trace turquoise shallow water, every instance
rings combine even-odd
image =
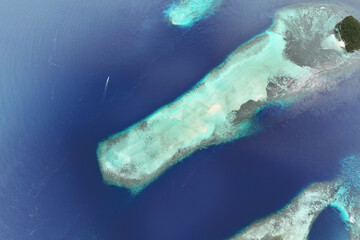
[[[186,0],[184,1],[176,1],[164,12],[166,17],[170,23],[176,26],[190,27],[197,22],[213,14],[221,4],[222,4],[223,0],[208,0],[204,1],[196,0]]]
[[[171,103],[164,106],[143,120],[99,143],[97,152],[100,168],[104,178],[107,183],[127,188],[134,192],[138,192],[150,183],[169,167],[200,149],[257,133],[260,129],[256,123],[256,113],[269,103],[280,101],[290,105],[326,89],[330,90],[359,67],[360,57],[358,53],[349,54],[341,47],[343,43],[335,37],[334,26],[348,15],[358,13],[339,4],[312,4],[308,3],[287,7],[277,11],[271,27],[235,50],[217,67],[210,72],[189,91]],[[305,105],[298,111],[307,111]],[[192,6],[187,4],[188,11],[192,11]]]
[[[283,207],[304,188],[313,182],[332,179],[340,170],[338,162],[343,156],[357,151],[359,146],[358,109],[358,75],[331,92],[323,92],[316,97],[317,103],[300,115],[295,108],[280,112],[275,109],[263,112],[261,119],[271,126],[260,134],[198,152],[169,170],[155,182],[135,197],[123,189],[103,184],[96,157],[95,150],[98,142],[142,119],[187,91],[237,47],[268,28],[276,10],[295,1],[227,1],[212,15],[188,28],[176,28],[167,23],[163,13],[174,1],[111,1],[106,4],[102,1],[85,2],[81,1],[5,1],[0,9],[0,24],[2,31],[0,35],[1,62],[0,79],[0,239],[225,239],[251,223]],[[105,83],[109,75],[110,79],[105,99],[103,98]],[[358,9],[358,1],[345,1]]]

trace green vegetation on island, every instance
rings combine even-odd
[[[345,43],[345,47],[347,52],[352,52],[360,49],[360,22],[352,16],[347,16],[344,20],[337,24],[336,28],[341,38]]]

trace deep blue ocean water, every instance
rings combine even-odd
[[[273,124],[259,134],[197,152],[174,166],[138,195],[132,196],[127,190],[103,184],[97,163],[96,146],[100,140],[133,124],[187,91],[208,72],[219,64],[238,46],[270,27],[274,11],[297,0],[242,1],[229,0],[213,15],[188,29],[171,26],[164,18],[163,11],[173,2],[169,0],[144,0],[102,1],[64,0],[56,1],[34,0],[2,0],[0,8],[0,239],[18,240],[27,239],[127,239],[225,239],[254,221],[282,208],[304,188],[313,182],[333,179],[339,171],[339,159],[360,150],[360,128],[358,120],[360,116],[358,86],[360,75],[356,74],[332,92],[320,94],[319,102],[301,114],[289,114],[294,109],[285,109],[283,115],[266,112],[262,119]],[[360,10],[360,3],[355,0],[346,0],[350,5]],[[334,221],[333,228],[343,229],[342,221]],[[104,85],[109,75],[110,81],[104,96]]]
[[[314,223],[311,231],[309,235],[309,240],[321,240],[325,239],[330,240],[345,240],[349,239],[349,233],[346,227],[343,223],[341,219],[339,210],[333,207],[328,207],[323,211]]]

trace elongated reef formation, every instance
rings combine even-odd
[[[332,87],[345,78],[349,71],[359,65],[359,53],[348,54],[342,47],[341,42],[335,36],[335,25],[352,13],[337,4],[304,4],[284,8],[277,12],[273,24],[269,29],[238,48],[219,66],[206,75],[201,81],[188,92],[171,103],[158,110],[148,117],[125,130],[110,137],[98,144],[97,154],[99,165],[104,181],[111,184],[127,188],[135,192],[140,190],[156,178],[170,166],[197,150],[216,144],[222,143],[254,133],[254,115],[260,107],[269,102],[294,100],[316,91],[323,91]]]

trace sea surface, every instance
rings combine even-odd
[[[343,223],[341,219],[339,210],[333,207],[328,207],[320,214],[318,218],[314,223],[310,232],[309,236],[309,240],[320,240],[324,239],[331,240],[345,240],[349,239],[349,233],[347,227]]]
[[[356,73],[331,92],[325,91],[318,95],[316,103],[302,114],[290,114],[298,108],[266,110],[260,117],[270,126],[256,135],[199,151],[171,168],[158,179],[137,195],[132,195],[128,190],[104,184],[97,164],[96,149],[98,142],[144,118],[160,107],[174,100],[189,89],[212,69],[218,65],[237,47],[268,28],[271,24],[275,11],[298,0],[226,0],[216,13],[188,28],[172,26],[164,16],[164,11],[172,4],[173,0],[135,0],[109,1],[61,0],[56,1],[36,0],[2,0],[0,8],[0,239],[18,240],[29,239],[51,240],[56,239],[84,240],[139,239],[159,240],[196,239],[225,239],[257,220],[281,209],[303,189],[312,183],[334,179],[339,172],[341,158],[360,152],[360,98],[359,91],[360,73]],[[327,239],[324,230],[330,220],[333,231],[343,231],[344,223],[326,212],[314,225],[312,239]],[[360,11],[360,2],[356,0],[341,1]],[[105,84],[109,76],[109,82],[105,91]]]

